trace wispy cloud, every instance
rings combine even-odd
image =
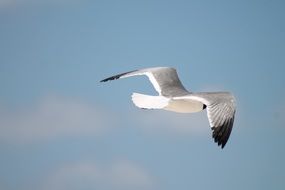
[[[162,110],[138,110],[135,117],[137,121],[144,130],[149,133],[161,134],[182,135],[208,135],[210,131],[207,115],[205,111],[198,113],[189,114],[185,114],[170,112]]]
[[[23,109],[12,112],[9,112],[3,108],[0,107],[0,140],[10,142],[20,143],[46,140],[60,136],[96,135],[101,134],[107,127],[110,122],[107,118],[107,114],[105,114],[103,110],[75,100],[56,96],[49,96],[42,99],[36,106]]]
[[[51,189],[56,190],[62,190],[69,189],[67,190],[80,189],[115,189],[119,190],[122,189],[126,190],[131,189],[136,189],[140,190],[153,189],[154,181],[153,179],[145,169],[134,163],[127,160],[120,160],[111,163],[99,164],[93,161],[89,162],[82,161],[78,163],[74,163],[65,165],[52,172],[51,173],[43,184],[42,187],[43,190],[47,190]]]
[[[46,96],[39,101],[35,106],[26,106],[23,108],[17,108],[16,111],[9,111],[0,105],[0,141],[12,143],[29,143],[46,141],[57,138],[68,137],[72,137],[106,135],[113,126],[118,127],[123,127],[123,124],[133,126],[134,124],[144,130],[146,134],[165,135],[209,135],[210,131],[206,111],[193,114],[179,114],[162,110],[141,110],[135,107],[133,112],[129,113],[118,113],[114,114],[110,108],[106,110],[101,107],[85,103],[81,101],[65,97],[55,96]],[[126,116],[131,114],[131,118]],[[112,120],[109,119],[111,114]]]

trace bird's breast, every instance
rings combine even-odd
[[[198,101],[194,100],[175,100],[171,99],[166,107],[163,108],[166,110],[175,112],[184,113],[192,113],[202,111],[204,108],[204,104]]]

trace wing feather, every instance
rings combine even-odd
[[[196,100],[201,102],[206,105],[208,119],[210,124],[211,129],[213,130],[212,135],[213,138],[216,143],[223,148],[226,144],[228,140],[232,130],[236,109],[236,105],[234,96],[231,93],[227,92],[206,92],[204,93],[194,93],[186,96],[176,97],[173,99],[183,99],[188,100],[186,99]]]
[[[174,68],[164,67],[153,67],[155,68],[150,68],[138,70],[136,70],[115,75],[102,80],[99,82],[105,82],[110,80],[114,80],[122,78],[124,78],[141,75],[145,75],[147,76],[157,92],[161,95],[166,96],[176,96],[180,95],[180,96],[184,95],[189,94],[189,90],[188,92],[183,86],[179,78],[175,69]]]

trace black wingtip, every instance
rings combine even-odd
[[[215,142],[223,149],[227,143],[228,140],[232,130],[233,122],[233,118],[227,121],[222,125],[218,127],[214,127],[210,128],[213,130],[212,138],[213,137]]]
[[[120,74],[121,75],[117,75],[110,77],[109,77],[100,81],[101,82],[107,82],[107,81],[119,79],[122,75]]]
[[[106,82],[110,80],[113,80],[111,79],[107,78],[100,81],[101,82]]]
[[[109,81],[105,79],[102,80],[98,82],[104,82]]]
[[[131,71],[119,74],[109,77],[100,81],[101,82],[106,82],[112,80],[116,80],[127,74],[137,71],[138,70],[135,70]]]

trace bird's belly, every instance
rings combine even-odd
[[[188,100],[170,100],[167,106],[162,109],[164,109],[170,111],[182,113],[191,113],[198,112],[203,110],[203,103],[199,102],[200,101]]]

